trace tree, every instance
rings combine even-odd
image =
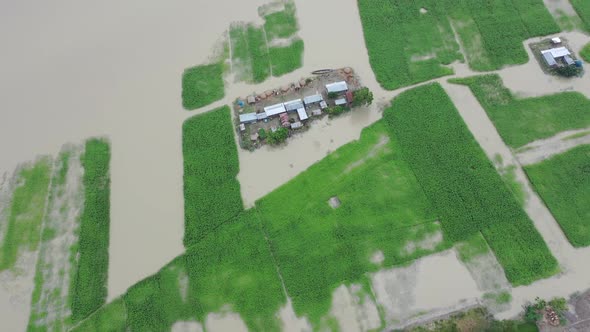
[[[354,91],[353,96],[353,105],[354,107],[364,105],[371,105],[371,104],[373,100],[373,93],[366,87],[361,88],[361,89]]]
[[[572,77],[578,75],[579,71],[580,73],[580,68],[577,67],[573,65],[569,66],[566,66],[558,67],[557,70],[556,70],[559,75],[566,77]]]
[[[271,145],[275,145],[279,144],[283,142],[287,139],[289,132],[286,128],[282,127],[275,131],[268,134],[268,141]]]
[[[338,115],[344,112],[345,109],[341,106],[334,106],[326,109],[326,112],[331,116]]]

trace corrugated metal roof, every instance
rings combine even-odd
[[[557,48],[554,48],[546,50],[545,50],[541,52],[543,55],[547,53],[551,53],[551,55],[555,58],[563,57],[564,56],[569,55],[571,54],[569,50],[565,47],[561,47]]]
[[[574,60],[568,55],[564,56],[564,58],[565,62],[569,65],[574,65]]]
[[[323,101],[323,98],[321,94],[314,94],[316,95],[305,96],[303,100],[306,105],[316,103]]]
[[[300,122],[295,122],[291,124],[291,128],[293,129],[297,129],[303,127],[303,124]]]
[[[255,122],[257,121],[257,117],[256,113],[247,113],[245,114],[241,114],[239,115],[240,123],[251,122]]]
[[[339,81],[341,82],[337,82],[329,84],[326,85],[326,89],[329,93],[332,92],[342,92],[348,90],[348,87],[345,81]]]
[[[286,110],[283,104],[281,103],[279,104],[277,104],[265,107],[264,110],[266,114],[268,117],[282,113],[286,112]]]
[[[305,108],[299,108],[301,109],[297,109],[298,117],[299,115],[300,120],[304,120],[308,119],[308,116],[305,110]]]
[[[335,105],[342,105],[347,104],[347,102],[345,98],[341,98],[336,100],[335,101]]]
[[[257,113],[256,115],[258,120],[263,120],[267,118],[268,117],[266,113]]]
[[[300,100],[302,99],[297,99],[289,101],[288,101],[284,103],[284,106],[287,111],[295,111],[300,108],[303,108],[304,106],[302,101]]]
[[[551,66],[555,66],[557,64],[555,60],[551,54],[550,52],[546,52],[548,53],[543,53],[543,56],[547,64],[547,65]]]

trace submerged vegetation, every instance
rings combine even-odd
[[[234,138],[230,111],[229,107],[225,106],[203,114],[192,117],[185,121],[183,125],[184,186],[185,210],[185,229],[184,242],[185,246],[189,246],[243,210],[239,183],[236,178],[239,170],[237,150]]]
[[[189,68],[184,71],[182,79],[182,97],[183,107],[188,110],[193,110],[207,105],[224,97],[224,85],[222,75],[223,68],[221,62],[216,64],[202,65]]]
[[[492,74],[459,79],[452,79],[451,82],[466,85],[470,88],[494,124],[504,141],[510,146],[514,148],[520,147],[535,140],[547,138],[566,130],[584,128],[590,126],[590,100],[580,93],[576,92],[564,92],[540,97],[526,98],[517,98],[504,86],[500,77],[496,74]]]
[[[26,251],[32,251],[36,250],[40,241],[40,233],[45,207],[51,174],[51,159],[47,157],[39,159],[32,164],[22,166],[17,171],[17,184],[14,190],[7,215],[4,238],[2,240],[0,255],[0,271],[13,268],[20,254]]]
[[[107,284],[109,255],[110,203],[110,149],[108,141],[101,139],[89,139],[85,145],[85,151],[81,159],[84,170],[83,180],[84,188],[84,207],[81,215],[77,272],[72,283],[70,294],[73,323],[85,318],[104,304],[107,296]]]
[[[583,22],[587,31],[590,31],[590,3],[586,0],[570,0],[571,3],[577,13]]]
[[[553,157],[540,163],[524,167],[526,172],[534,187],[557,220],[572,245],[579,247],[590,245],[590,146],[582,145],[567,152]]]
[[[526,63],[528,58],[522,43],[527,38],[559,32],[559,28],[541,0],[494,0],[490,1],[476,0],[430,0],[410,3],[399,0],[359,0],[358,4],[371,65],[380,84],[386,89],[394,89],[453,73],[452,69],[446,65],[462,59],[456,37],[461,42],[468,62],[471,68],[482,71],[498,69],[506,65]]]
[[[590,43],[587,43],[580,52],[580,56],[587,62],[590,62]]]
[[[557,263],[540,235],[469,131],[445,91],[436,83],[406,91],[396,98],[390,108],[385,111],[384,118],[399,141],[404,157],[408,161],[422,188],[435,207],[445,233],[450,240],[457,241],[466,240],[480,230],[503,266],[508,280],[514,285],[528,284],[537,279],[549,276],[557,271]]]

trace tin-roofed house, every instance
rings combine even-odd
[[[306,107],[309,107],[319,103],[323,101],[323,99],[322,95],[318,93],[318,94],[307,96],[303,98],[303,101]]]
[[[268,106],[264,108],[264,112],[266,113],[267,117],[271,117],[275,115],[276,115],[287,112],[282,102],[278,104],[276,104]]]
[[[256,123],[257,121],[257,117],[256,113],[244,113],[246,114],[241,114],[239,115],[239,119],[241,124],[245,124]]]
[[[560,61],[566,65],[572,65],[575,63],[571,57],[571,52],[565,47],[557,47],[559,48],[554,48],[546,50],[540,51],[546,63],[550,67],[555,67],[560,65]]]
[[[341,82],[337,82],[329,84],[328,84],[325,86],[328,93],[340,93],[348,91],[348,86],[346,82],[344,81],[339,81]]]

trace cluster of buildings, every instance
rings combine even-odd
[[[312,116],[317,116],[322,114],[322,110],[326,109],[328,105],[321,93],[317,93],[312,95],[306,96],[302,99],[296,99],[264,107],[263,112],[252,112],[239,115],[240,130],[245,131],[245,124],[251,124],[260,121],[267,121],[272,118],[279,117],[281,126],[293,129],[301,128],[303,126],[302,121],[309,119],[309,111]],[[349,89],[346,81],[341,81],[325,85],[328,95],[334,94],[339,96],[344,95],[344,98],[339,98],[334,101],[335,105],[345,105],[352,101],[352,93]],[[288,115],[292,113],[296,113],[299,121],[291,122]]]
[[[560,47],[556,47],[549,49],[541,51],[541,55],[548,66],[553,68],[565,65],[566,66],[578,65],[571,56],[571,53],[566,47],[562,46]],[[550,39],[553,45],[557,45],[561,44],[561,39],[558,37]]]

